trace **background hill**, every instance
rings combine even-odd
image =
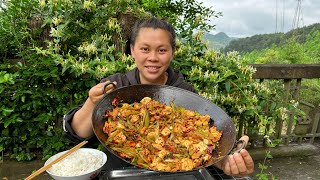
[[[278,45],[282,45],[286,43],[291,37],[293,37],[297,38],[297,42],[302,43],[306,41],[307,36],[317,30],[320,30],[320,23],[315,23],[315,24],[295,29],[290,31],[286,33],[282,33],[264,34],[256,35],[249,37],[236,39],[231,41],[226,45],[222,51],[223,52],[227,52],[235,50],[242,54],[256,50],[260,50],[268,48],[270,48],[273,44]]]
[[[203,41],[208,42],[208,48],[212,48],[218,51],[223,49],[228,45],[230,41],[237,39],[238,38],[233,37],[229,37],[228,35],[223,32],[220,32],[214,35],[210,34],[211,33],[206,33],[202,36],[202,40],[205,40]]]

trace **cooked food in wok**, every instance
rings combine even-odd
[[[194,111],[188,110],[182,107],[175,107],[174,103],[170,103],[170,106],[163,104],[148,97],[145,97],[139,102],[131,104],[121,103],[116,99],[112,102],[115,107],[112,111],[107,111],[105,115],[106,121],[103,128],[103,132],[107,134],[108,138],[105,145],[116,153],[121,157],[136,165],[154,170],[175,172],[176,171],[186,171],[198,168],[207,163],[211,158],[221,137],[222,133],[217,130],[215,126],[210,125],[210,115],[202,115]]]

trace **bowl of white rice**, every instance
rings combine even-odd
[[[100,173],[103,166],[107,161],[107,157],[105,153],[96,149],[88,148],[81,148],[76,151],[72,153],[57,163],[53,165],[46,171],[53,179],[58,180],[89,180],[94,178]],[[57,154],[49,158],[45,163],[46,165],[66,152],[66,151]]]

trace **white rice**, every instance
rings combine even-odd
[[[80,151],[78,150],[69,155],[59,162],[55,164],[50,168],[47,170],[51,173],[58,176],[77,176],[85,174],[93,171],[96,170],[103,165],[103,156],[100,152],[99,154],[85,151]]]

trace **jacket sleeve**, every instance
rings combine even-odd
[[[87,140],[90,142],[87,144],[93,144],[96,140],[94,133],[91,137],[87,138],[82,138],[77,135],[72,128],[71,125],[71,124],[74,114],[83,106],[81,105],[77,107],[68,112],[63,118],[63,128],[65,136],[69,139],[72,143],[77,144],[85,140]]]
[[[93,145],[97,144],[98,140],[94,133],[91,137],[87,138],[82,138],[80,137],[76,134],[71,126],[72,121],[75,113],[81,108],[82,108],[83,104],[69,111],[68,113],[64,115],[63,120],[63,128],[65,136],[69,139],[72,143],[77,144],[83,141],[83,140],[87,140],[88,142],[89,143],[85,146],[95,146]],[[122,80],[121,78],[121,74],[118,73],[118,74],[113,75],[103,79],[99,82],[112,81],[117,81],[117,86],[123,86]]]

